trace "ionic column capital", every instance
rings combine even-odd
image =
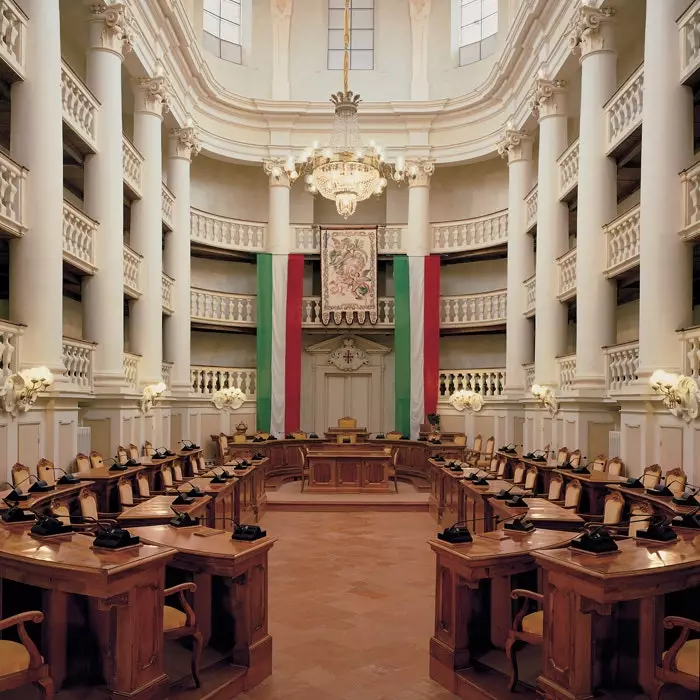
[[[180,129],[171,129],[169,136],[169,157],[191,161],[201,150],[201,143],[196,128],[192,126],[187,126]]]
[[[540,78],[536,80],[530,99],[530,105],[533,113],[540,121],[548,117],[557,116],[566,116],[567,112],[567,85],[566,81],[560,80],[549,80]]]
[[[498,145],[498,152],[501,157],[508,160],[509,165],[516,162],[524,160],[532,160],[533,139],[524,132],[506,128]]]
[[[134,111],[151,114],[161,119],[164,114],[168,112],[171,89],[169,80],[164,76],[136,78],[133,87],[135,99]]]
[[[90,48],[112,52],[123,58],[133,47],[137,34],[137,28],[128,1],[102,0],[85,0],[89,10],[90,36]]]
[[[427,158],[407,159],[405,166],[407,179],[409,187],[429,187],[430,177],[434,172],[435,168],[435,160]]]
[[[568,29],[569,37],[569,44],[573,53],[580,52],[582,60],[591,54],[606,51],[615,51],[614,10],[607,7],[594,8],[588,5],[581,5],[575,14]]]
[[[264,172],[269,176],[269,184],[271,187],[278,186],[290,187],[290,181],[285,166],[287,160],[284,158],[270,158],[263,160],[263,164]]]

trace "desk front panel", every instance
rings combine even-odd
[[[375,457],[359,454],[355,457],[349,456],[317,454],[308,456],[309,472],[309,492],[331,492],[346,493],[369,492],[385,492],[389,490],[389,477],[390,457],[384,454]]]

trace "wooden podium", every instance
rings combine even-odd
[[[325,445],[308,451],[307,458],[309,473],[308,493],[334,492],[338,493],[389,492],[389,471],[391,464],[391,453],[385,449],[366,444],[355,445]]]

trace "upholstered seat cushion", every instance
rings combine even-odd
[[[186,625],[187,618],[185,613],[171,606],[164,606],[163,628],[164,632],[180,628]]]
[[[30,662],[30,655],[26,648],[21,644],[15,642],[0,640],[0,677],[6,676],[23,671],[29,668]]]
[[[531,634],[539,636],[543,636],[543,611],[538,611],[527,615],[522,620],[522,631]]]
[[[677,671],[691,675],[696,677],[700,677],[700,638],[688,641],[681,647],[676,657],[676,661],[675,666]],[[665,657],[668,652],[666,652],[662,655]]]

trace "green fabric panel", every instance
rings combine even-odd
[[[259,431],[269,432],[271,416],[271,395],[272,391],[271,380],[272,334],[272,255],[259,253],[257,257],[257,382],[256,427]]]
[[[405,435],[410,435],[411,353],[409,285],[409,264],[407,256],[394,256],[393,262],[395,298],[395,429]]]

